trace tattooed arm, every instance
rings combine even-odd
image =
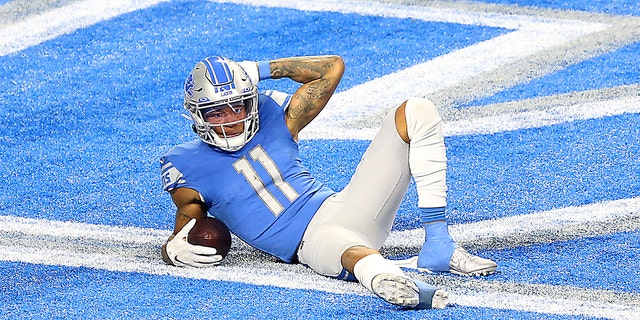
[[[325,106],[335,90],[342,77],[344,70],[344,64],[342,58],[338,56],[310,56],[306,57],[296,57],[279,59],[270,61],[270,78],[277,79],[286,77],[303,84],[295,91],[287,110],[286,117],[287,125],[294,139],[297,140],[299,132],[316,117]]]

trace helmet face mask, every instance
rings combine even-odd
[[[184,90],[184,108],[188,111],[193,124],[193,129],[204,142],[226,151],[237,151],[252,139],[259,127],[257,89],[245,71],[236,63],[226,58],[215,56],[199,61],[185,81]]]

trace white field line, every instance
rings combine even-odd
[[[9,216],[0,216],[0,232],[5,233],[18,233],[27,235],[40,236],[52,236],[64,238],[85,238],[100,241],[111,241],[132,243],[136,244],[153,243],[163,243],[171,233],[169,230],[161,230],[149,228],[129,227],[124,227],[101,225],[74,222],[39,219],[24,218]]]
[[[453,136],[473,134],[486,134],[532,128],[536,128],[580,120],[586,120],[631,113],[640,113],[640,96],[628,96],[630,97],[614,98],[608,100],[578,103],[571,105],[560,106],[542,110],[535,110],[491,116],[486,116],[473,119],[467,119],[445,122],[443,125],[443,133],[447,136]]]
[[[548,126],[575,121],[593,119],[632,113],[640,113],[640,96],[628,96],[619,98],[612,98],[607,100],[582,102],[536,110],[500,113],[496,115],[476,117],[449,121],[443,120],[443,135],[448,136],[455,136],[479,134],[487,134]],[[336,121],[331,122],[322,120],[302,136],[305,139],[348,139],[369,140],[373,138],[379,129],[378,127],[356,127]],[[318,120],[316,119],[309,126]]]
[[[469,243],[489,237],[497,239],[505,239],[515,237],[526,238],[529,233],[541,233],[590,225],[595,227],[610,223],[614,223],[634,218],[640,218],[640,197],[616,200],[534,213],[464,224],[453,225],[449,227],[451,233],[458,242]],[[123,227],[39,219],[24,218],[11,216],[0,216],[0,235],[5,238],[8,233],[18,233],[31,236],[35,239],[45,236],[51,236],[61,238],[81,238],[94,240],[98,242],[105,242],[154,245],[164,242],[169,235],[170,231],[147,228],[131,227]],[[402,231],[393,231],[386,242],[384,247],[420,247],[424,238],[424,229],[419,229]]]
[[[328,1],[320,3],[316,1],[304,1],[233,0],[217,2],[225,2],[272,7],[283,7],[309,11],[325,11],[400,18],[409,18],[422,20],[507,28],[515,31],[464,48],[397,72],[383,76],[334,95],[323,112],[301,132],[301,138],[306,139],[322,138],[335,139],[371,139],[375,133],[375,128],[364,128],[350,129],[353,123],[398,105],[409,96],[420,96],[427,97],[434,93],[478,75],[587,35],[606,29],[609,25],[581,21],[544,18],[526,15],[504,14],[412,6],[404,6],[343,1],[338,2]]]
[[[277,264],[267,261],[230,266],[226,265],[208,269],[177,268],[165,265],[159,258],[152,258],[170,231],[135,227],[120,227],[4,216],[0,216],[0,240],[10,244],[17,233],[20,239],[33,239],[38,240],[48,237],[62,239],[66,247],[54,249],[26,244],[0,245],[0,260],[75,267],[88,267],[103,270],[177,276],[191,278],[240,282],[256,285],[270,285],[288,288],[309,289],[336,293],[369,294],[358,285],[318,276],[302,266]],[[450,230],[457,241],[470,243],[479,238],[490,237],[498,240],[515,236],[520,237],[547,231],[552,233],[573,226],[598,225],[604,223],[640,218],[640,197],[560,209],[526,215],[452,226]],[[572,314],[629,319],[638,311],[634,306],[596,301],[584,301],[566,296],[549,298],[502,292],[470,292],[453,288],[454,303],[461,305],[561,314]],[[384,247],[420,246],[424,235],[422,229],[392,233]],[[79,238],[84,243],[95,243],[95,252],[74,252],[74,244]],[[143,245],[153,252],[147,255],[127,255],[127,248]],[[107,254],[100,252],[101,243],[110,243],[121,251]]]
[[[43,13],[0,29],[0,56],[8,55],[57,37],[120,15],[148,7],[167,0],[121,0],[99,1],[86,0],[86,1],[78,2]]]
[[[584,35],[602,30],[603,26],[585,26],[581,23],[574,26],[563,24],[553,24],[537,26],[533,28],[521,29],[463,48],[397,72],[382,76],[334,95],[325,110],[306,129],[305,136],[323,136],[334,131],[326,129],[337,124],[347,125],[358,120],[362,120],[396,106],[411,96],[429,97],[434,93],[500,67],[523,59],[550,48],[561,45]]]
[[[286,8],[304,11],[319,12],[331,12],[395,18],[409,18],[427,21],[433,21],[515,29],[528,28],[534,28],[551,23],[556,24],[560,23],[572,26],[581,23],[587,25],[587,23],[571,20],[565,20],[546,18],[532,15],[506,14],[491,12],[463,10],[456,8],[434,8],[423,6],[401,5],[390,4],[367,1],[345,1],[329,0],[325,1],[305,0],[210,0],[211,2],[240,4],[252,6],[259,6],[275,8]]]
[[[159,245],[167,238],[163,238],[160,242],[155,242],[158,251],[158,258],[154,260],[142,257],[132,256],[127,256],[123,249],[122,254],[84,253],[75,252],[67,250],[10,246],[0,245],[1,260],[73,267],[84,267],[119,272],[135,272],[159,275],[165,275],[197,279],[239,282],[256,285],[268,285],[296,289],[309,289],[335,293],[363,294],[365,292],[359,286],[353,285],[344,286],[347,282],[316,276],[312,273],[300,272],[288,272],[267,261],[261,267],[229,266],[219,266],[212,268],[180,268],[167,265],[161,261],[159,254]]]
[[[322,277],[312,273],[282,271],[275,263],[265,264],[264,268],[220,267],[203,269],[191,268],[179,268],[168,266],[161,262],[133,257],[127,257],[94,253],[90,254],[72,253],[62,250],[34,250],[29,248],[0,246],[3,259],[30,263],[74,267],[85,267],[118,272],[132,272],[210,280],[233,281],[256,285],[267,285],[295,289],[315,290],[341,294],[371,295],[359,284]],[[494,308],[552,314],[569,315],[579,315],[617,319],[634,319],[640,309],[634,306],[596,301],[573,299],[569,297],[549,297],[497,292],[471,292],[464,290],[460,292],[451,291],[451,302],[458,305],[485,308]]]
[[[502,240],[517,239],[522,242],[527,242],[527,237],[533,237],[537,238],[542,234],[561,234],[563,230],[569,231],[578,229],[589,233],[593,236],[600,234],[603,225],[616,225],[632,219],[640,219],[640,197],[596,203],[574,207],[570,207],[523,215],[512,216],[493,220],[488,220],[465,224],[452,225],[449,227],[451,235],[460,243],[474,243],[488,238],[495,239],[498,243]],[[384,247],[420,247],[424,239],[424,230],[420,229],[392,232]],[[614,227],[613,230],[621,230]],[[540,242],[532,240],[530,242]]]

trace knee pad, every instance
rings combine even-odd
[[[435,105],[430,100],[423,98],[411,98],[406,101],[405,110],[405,115],[408,133],[410,140],[413,140],[414,136],[418,135],[417,139],[420,139],[420,136],[428,135],[433,129],[440,130],[441,135],[441,117]]]
[[[416,183],[418,198],[418,207],[425,208],[442,207],[446,206],[446,193],[447,189],[446,182],[446,152],[442,130],[441,118],[435,106],[431,101],[421,98],[412,98],[406,101],[405,112],[408,134],[410,139],[409,160],[411,173]]]

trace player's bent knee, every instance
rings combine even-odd
[[[428,99],[424,98],[418,98],[416,97],[408,99],[405,103],[406,107],[405,113],[412,115],[415,118],[420,118],[424,120],[435,120],[440,121],[440,116],[435,104]]]
[[[367,246],[357,245],[358,246],[353,246],[344,251],[341,258],[342,266],[351,273],[353,273],[353,268],[358,261],[364,257],[373,254],[377,254],[380,252]]]
[[[441,117],[435,105],[429,100],[425,98],[410,98],[405,103],[405,112],[407,131],[410,140],[417,134],[422,134],[426,131],[430,131],[437,125],[441,124]]]

